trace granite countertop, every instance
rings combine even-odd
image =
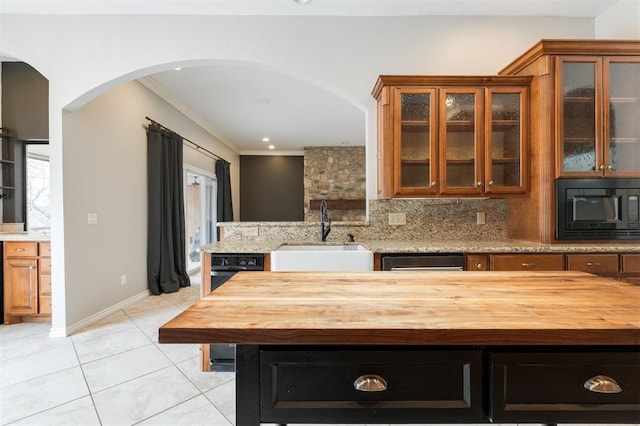
[[[629,243],[547,244],[515,240],[485,241],[470,241],[388,240],[368,240],[355,242],[376,253],[523,253],[592,253],[617,252],[640,253],[640,246],[637,242]],[[236,241],[232,242],[220,242],[200,247],[201,252],[214,253],[270,253],[283,244],[343,244],[339,241],[315,242],[285,241]]]
[[[50,241],[50,233],[38,232],[26,232],[22,233],[0,233],[0,241],[31,241],[46,242]]]

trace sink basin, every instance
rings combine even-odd
[[[361,245],[349,244],[302,244],[300,245],[283,245],[271,253],[271,271],[373,271],[373,253]]]

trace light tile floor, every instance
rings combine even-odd
[[[44,425],[172,425],[233,425],[235,416],[235,373],[203,373],[199,371],[199,345],[170,345],[158,343],[158,327],[175,316],[199,298],[199,286],[195,285],[175,293],[147,297],[66,338],[48,338],[49,324],[28,323],[0,326],[0,425]]]

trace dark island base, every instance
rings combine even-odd
[[[640,346],[562,347],[558,346],[514,347],[372,346],[316,346],[238,345],[236,351],[236,424],[240,426],[255,426],[265,423],[285,424],[290,423],[445,423],[541,423],[551,425],[561,423],[640,423]],[[603,393],[585,388],[585,381],[600,376],[611,379],[622,389],[616,393]],[[354,380],[364,376],[384,383],[387,389],[380,391],[363,391],[354,389]]]

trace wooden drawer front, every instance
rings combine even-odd
[[[588,272],[596,274],[616,274],[618,271],[618,254],[571,254],[567,256],[567,269]]]
[[[466,255],[466,270],[475,271],[485,271],[489,270],[489,260],[487,255]]]
[[[410,422],[479,421],[483,420],[481,357],[481,351],[363,350],[331,350],[316,347],[311,351],[292,351],[262,350],[260,356],[261,421],[269,423],[370,423]],[[383,391],[358,391],[354,384],[360,376],[377,375],[386,381],[387,389]]]
[[[621,259],[622,273],[640,273],[640,254],[621,254]]]
[[[632,423],[640,423],[640,352],[547,352],[543,353],[500,353],[492,355],[492,420],[496,422],[579,423],[583,422]],[[585,381],[598,376],[604,376],[614,379],[623,390],[619,393],[596,393],[585,388]]]
[[[51,314],[52,312],[52,300],[51,296],[40,296],[39,299],[39,313],[42,314]]]
[[[39,277],[39,295],[42,296],[50,296],[51,294],[51,275],[45,274],[41,274]]]
[[[497,271],[551,271],[564,270],[564,255],[560,254],[527,254],[503,255],[491,255],[492,270]]]
[[[6,257],[33,257],[37,256],[37,242],[6,242],[4,246],[4,252]]]
[[[39,272],[45,274],[50,274],[51,272],[51,260],[49,259],[40,259],[39,262],[39,268],[40,268]]]
[[[39,256],[44,257],[50,257],[51,255],[51,245],[48,241],[47,243],[39,243]]]

